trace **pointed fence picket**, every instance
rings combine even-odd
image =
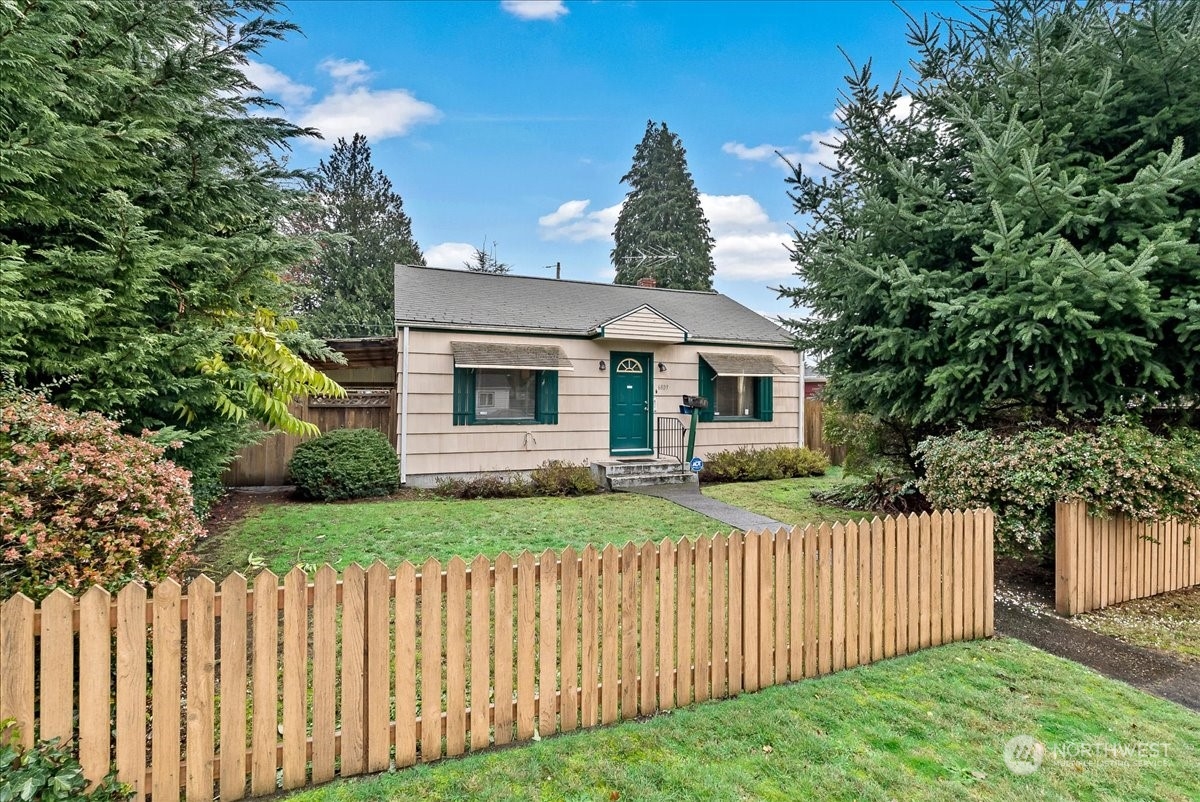
[[[167,579],[150,592],[134,582],[114,595],[93,587],[77,599],[57,590],[38,605],[20,594],[0,604],[0,718],[16,718],[24,742],[51,737],[70,738],[90,781],[104,776],[112,765],[140,799],[234,800],[487,748],[640,716],[825,673],[946,642],[992,634],[992,513],[982,510],[647,543],[475,559],[428,560],[421,566],[350,565],[340,576],[327,565],[310,575],[297,567],[281,578],[265,570],[251,583],[236,573],[217,585],[201,576],[184,588]],[[1149,554],[1128,573],[1115,557],[1098,577],[1109,584],[1106,598],[1085,583],[1082,591],[1113,601],[1153,580],[1162,588],[1195,577],[1195,560],[1179,526],[1162,528],[1167,557],[1155,563]],[[1081,538],[1108,537],[1116,555],[1120,536],[1085,533]],[[1126,552],[1136,559],[1138,541],[1127,539]]]

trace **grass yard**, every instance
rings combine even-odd
[[[810,496],[811,490],[828,488],[844,482],[839,469],[833,468],[827,476],[814,478],[704,485],[702,493],[712,498],[759,513],[783,522],[802,525],[824,521],[835,522],[870,517],[873,513],[860,513],[841,508],[818,505]]]
[[[1188,800],[1200,793],[1200,716],[1013,640],[999,639],[944,647],[726,701],[707,703],[653,718],[367,778],[343,781],[291,796],[291,802],[348,802],[362,800],[552,800],[804,800],[1049,800],[1053,799]],[[1013,775],[1002,760],[1006,742],[1021,733],[1036,737],[1046,748],[1043,764],[1029,776]],[[1145,750],[1144,758],[1096,754],[1102,746]]]
[[[235,570],[245,571],[250,553],[278,574],[300,563],[329,563],[340,570],[355,561],[365,566],[380,558],[392,567],[407,559],[418,565],[430,556],[445,560],[456,554],[468,560],[479,554],[493,556],[506,550],[515,556],[525,549],[538,553],[548,548],[634,542],[710,534],[728,530],[723,524],[660,499],[628,494],[604,494],[577,498],[369,501],[331,504],[283,502],[267,503],[202,546],[201,565],[208,574],[222,577]]]
[[[1073,624],[1111,636],[1132,644],[1166,651],[1193,662],[1200,662],[1200,586],[1122,603],[1108,608],[1079,615],[1072,619]]]
[[[271,501],[259,505],[249,515],[203,543],[200,550],[201,569],[215,577],[247,569],[250,556],[276,573],[284,573],[295,565],[329,563],[340,570],[355,561],[365,566],[379,558],[393,566],[406,559],[418,564],[431,556],[445,560],[456,554],[468,560],[479,554],[492,557],[504,550],[515,556],[525,549],[535,552],[597,544],[653,541],[729,531],[725,525],[661,499],[624,493],[608,493],[585,497],[467,500],[424,499],[321,503]],[[704,487],[705,494],[790,523],[843,520],[854,515],[845,510],[817,506],[808,496],[811,489],[842,481],[837,476]]]

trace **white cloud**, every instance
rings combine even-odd
[[[815,171],[835,164],[836,160],[835,146],[840,140],[840,133],[834,128],[821,131],[815,131],[802,135],[799,139],[807,145],[803,150],[794,147],[763,144],[751,147],[739,142],[727,142],[722,147],[722,151],[744,161],[765,162],[787,173],[791,172],[788,162],[801,165],[808,171]]]
[[[763,207],[749,195],[712,195],[701,193],[700,198],[701,205],[714,237],[720,237],[730,234],[747,231],[760,231],[772,227],[769,216]]]
[[[610,239],[624,202],[592,212],[586,212],[591,200],[571,200],[562,204],[553,212],[540,217],[538,221],[542,238],[548,240],[567,240],[573,242],[579,242]]]
[[[325,149],[329,147],[328,141],[342,137],[349,138],[361,132],[374,142],[406,134],[417,125],[437,122],[443,113],[432,104],[417,98],[407,89],[373,89],[368,84],[374,75],[365,61],[334,58],[326,58],[317,66],[332,78],[333,88],[327,93],[314,99],[314,87],[299,83],[268,63],[250,62],[243,68],[246,76],[266,94],[284,104],[290,117],[301,125],[318,129],[327,141],[306,140],[311,147]]]
[[[259,88],[262,93],[275,99],[286,105],[303,104],[313,95],[313,88],[295,81],[288,76],[269,64],[252,61],[247,61],[242,68],[244,75]]]
[[[800,164],[807,173],[827,171],[836,165],[837,158],[836,149],[842,141],[842,134],[836,126],[821,130],[814,130],[800,136],[803,148],[765,144],[750,146],[735,141],[725,142],[722,151],[744,161],[766,162],[790,174],[790,168],[781,155],[793,164]],[[896,100],[890,116],[896,120],[904,120],[911,114],[913,99],[910,95],[902,95]],[[840,123],[840,113],[836,111],[829,118]]]
[[[764,208],[750,195],[710,195],[701,193],[700,201],[715,241],[713,255],[717,278],[751,280],[777,279],[791,275],[793,268],[787,248],[791,241],[791,233],[786,225],[772,220]]]
[[[338,88],[304,110],[298,119],[301,125],[317,128],[328,141],[341,137],[350,138],[356,133],[362,133],[374,142],[407,134],[414,126],[439,120],[442,115],[435,105],[419,100],[405,89],[374,90],[360,86],[353,88]]]
[[[581,216],[589,204],[590,200],[571,200],[560,205],[556,211],[538,218],[538,222],[540,226],[553,228]]]
[[[562,0],[502,0],[500,8],[522,20],[554,20],[569,13]]]
[[[339,87],[351,87],[365,82],[372,75],[365,61],[334,58],[326,58],[319,63],[318,67],[328,73]]]
[[[777,167],[782,170],[788,171],[788,167],[781,156],[794,163],[800,158],[800,154],[794,150],[790,150],[785,147],[767,144],[750,147],[738,142],[731,141],[723,144],[722,151],[732,155],[741,160],[750,161],[765,162]]]
[[[792,237],[788,225],[772,220],[764,208],[750,195],[710,195],[701,193],[700,201],[715,241],[713,256],[717,274],[719,278],[758,280],[783,278],[794,272],[786,249]],[[610,241],[622,203],[592,212],[587,211],[590,200],[569,200],[538,220],[542,238],[547,240],[592,241]]]
[[[464,269],[463,263],[472,260],[475,254],[476,246],[465,243],[453,242],[444,242],[426,249],[424,253],[426,264],[433,267]]]

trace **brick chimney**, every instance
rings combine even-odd
[[[657,285],[656,281],[653,277],[647,276],[638,279],[637,286],[651,288],[655,288]]]

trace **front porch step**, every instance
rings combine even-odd
[[[668,484],[684,484],[697,481],[695,474],[690,471],[677,471],[672,472],[636,475],[613,476],[608,478],[609,488],[614,491],[620,491],[632,488]]]
[[[615,460],[592,463],[599,483],[614,491],[665,484],[683,484],[696,481],[696,475],[676,461],[659,459],[649,457],[644,459]]]

